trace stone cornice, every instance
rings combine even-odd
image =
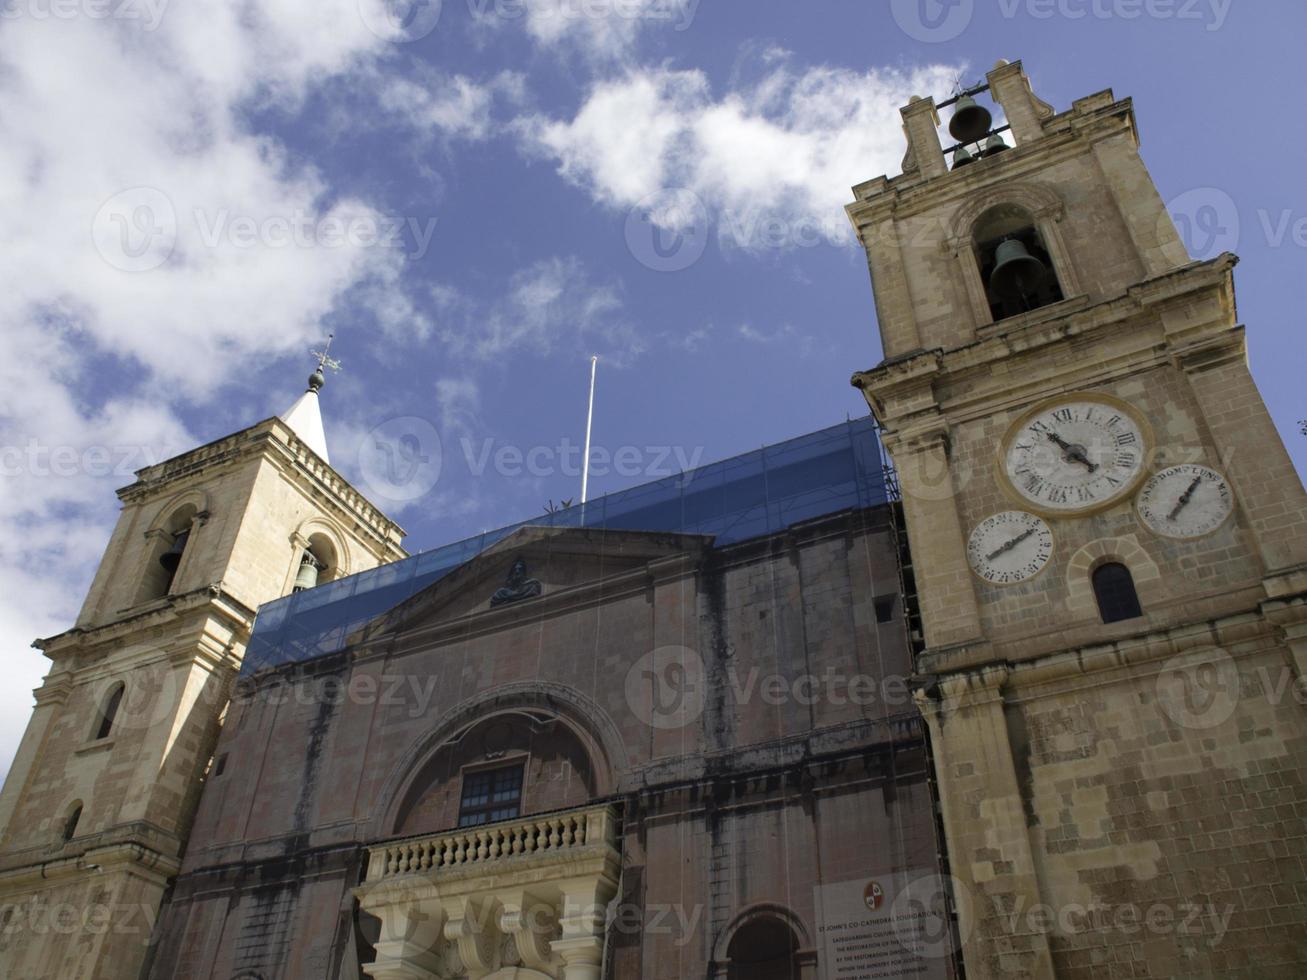
[[[0,864],[0,895],[22,890],[50,881],[88,875],[126,871],[163,884],[180,870],[181,843],[176,836],[152,824],[143,821],[112,828],[98,834],[78,838],[59,848],[30,849],[6,854]]]
[[[1243,331],[1234,321],[1233,270],[1238,258],[1228,253],[1132,286],[1123,294],[1090,306],[1081,301],[1067,301],[1045,318],[1020,317],[987,327],[977,341],[945,351],[940,349],[904,356],[853,376],[850,383],[861,389],[889,436],[919,414],[938,407],[954,421],[991,413],[1006,401],[1016,404],[1038,396],[1039,390],[1073,378],[1083,388],[1122,374],[1176,361],[1188,367],[1200,365],[1205,358],[1243,357]],[[1067,358],[1055,371],[1047,370],[1047,349],[1070,342],[1102,348],[1108,333],[1126,337],[1132,342],[1114,351],[1116,360],[1092,364]],[[1044,370],[1023,373],[1024,363],[1037,358]],[[1011,369],[1003,373],[994,373],[993,366],[1002,363]],[[1015,379],[1030,378],[1024,387]]]
[[[1263,649],[1277,642],[1277,624],[1261,610],[1254,594],[1257,590],[1244,590],[1235,597],[1242,602],[1242,609],[1230,609],[1216,617],[1173,625],[1149,625],[1146,620],[1130,629],[1128,623],[1106,628],[1100,624],[1082,631],[1049,632],[1042,649],[1031,649],[1022,657],[1006,639],[1001,649],[987,642],[927,650],[918,657],[922,684],[943,684],[950,677],[969,676],[972,672],[1000,666],[1011,672],[1011,685],[1027,687],[1113,668],[1169,659],[1180,654],[1209,647]]]
[[[216,617],[243,640],[248,637],[256,614],[224,589],[220,581],[180,595],[171,596],[163,603],[153,602],[135,612],[129,609],[123,618],[101,626],[88,628],[76,627],[50,638],[39,639],[32,644],[52,660],[141,636],[147,631],[166,628],[175,639],[182,631],[176,627],[183,620],[189,620],[198,627],[206,617]],[[210,655],[217,655],[218,651],[209,648]]]
[[[289,426],[277,418],[271,418],[233,434],[137,472],[137,481],[117,492],[124,503],[138,502],[165,492],[173,485],[200,472],[208,472],[221,465],[248,459],[265,458],[275,463],[281,470],[327,498],[341,514],[348,516],[360,532],[370,539],[377,554],[387,561],[405,556],[399,544],[404,535],[402,528],[387,517],[296,436]]]

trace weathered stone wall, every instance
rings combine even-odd
[[[819,885],[897,871],[935,871],[937,850],[921,728],[906,692],[908,663],[894,541],[883,510],[833,516],[778,536],[715,550],[693,537],[573,531],[511,539],[387,617],[391,629],[367,632],[347,652],[257,678],[234,703],[218,749],[225,771],[207,784],[184,868],[165,916],[152,977],[224,978],[244,968],[284,977],[353,977],[357,958],[349,889],[359,881],[364,845],[412,831],[429,832],[454,826],[461,768],[520,755],[528,759],[524,812],[542,812],[601,797],[622,803],[623,863],[619,902],[630,922],[609,931],[610,977],[707,977],[717,947],[744,911],[770,902],[793,915],[810,961],[819,938],[814,892]],[[543,586],[543,597],[492,611],[486,602],[519,555]],[[330,949],[327,969],[307,952]]]

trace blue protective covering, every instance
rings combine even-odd
[[[661,480],[611,494],[571,508],[500,528],[306,591],[269,602],[260,608],[242,667],[242,676],[342,650],[350,633],[424,589],[523,526],[581,527],[713,535],[718,546],[767,535],[815,517],[888,502],[875,420],[864,417]]]

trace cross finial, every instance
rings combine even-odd
[[[316,392],[320,390],[325,383],[325,370],[340,371],[341,363],[336,359],[329,356],[330,347],[334,339],[334,333],[330,333],[323,350],[319,351],[311,349],[310,353],[318,360],[318,366],[309,379],[309,389]]]

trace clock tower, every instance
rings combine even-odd
[[[1229,976],[1255,964],[1299,975],[1307,963],[1307,778],[1307,498],[1250,375],[1233,286],[1234,255],[1192,262],[1140,157],[1132,103],[1104,90],[1059,112],[1036,97],[1019,63],[1000,62],[982,83],[941,104],[918,97],[902,110],[908,149],[901,175],[860,184],[847,211],[868,254],[885,360],[853,378],[882,426],[900,484],[925,634],[916,662],[917,700],[931,731],[962,951],[969,977],[1069,977],[1125,968],[1133,976]],[[948,109],[949,143],[940,141],[940,109]]]

